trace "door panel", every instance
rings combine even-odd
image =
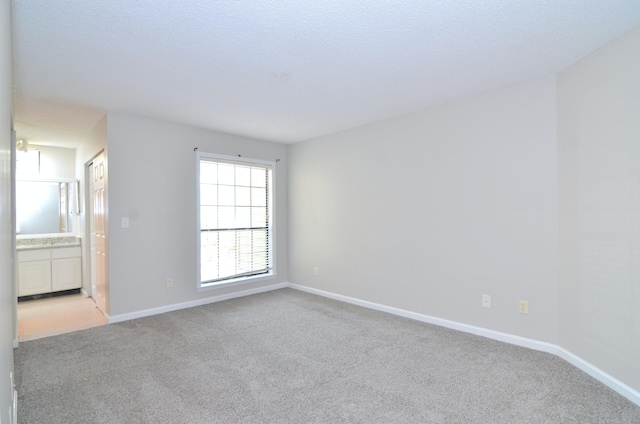
[[[97,307],[104,313],[107,314],[108,285],[107,276],[107,244],[106,221],[106,183],[105,179],[106,175],[104,154],[100,154],[93,162],[93,203],[92,214],[94,230],[93,233],[93,262],[95,265],[95,281],[91,282],[95,285],[95,299]]]

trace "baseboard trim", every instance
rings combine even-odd
[[[456,330],[528,348],[555,354],[557,353],[557,346],[550,343],[535,340],[497,331],[487,329],[414,312],[358,299],[308,287],[290,283],[289,287],[294,289],[344,302],[395,315]]]
[[[19,346],[19,340],[17,339],[13,339],[13,348],[18,348]]]
[[[108,323],[110,324],[164,313],[223,301],[235,298],[243,297],[266,292],[289,287],[289,283],[279,283],[252,289],[239,291],[216,296],[209,297],[201,299],[154,308],[128,313],[108,316]]]
[[[627,385],[588,362],[578,356],[563,348],[558,346],[558,351],[557,356],[558,356],[586,373],[628,399],[632,402],[640,406],[640,392]]]
[[[568,362],[639,406],[640,406],[640,392],[623,383],[605,372],[562,347],[549,343],[483,328],[435,317],[388,306],[355,298],[300,285],[288,283],[288,287],[297,290],[375,310],[464,332],[473,334],[503,342],[553,354]]]

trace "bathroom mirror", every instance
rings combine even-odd
[[[77,182],[65,180],[16,180],[16,233],[20,235],[70,233],[74,232],[73,224],[77,213],[77,197]]]

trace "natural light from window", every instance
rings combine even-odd
[[[273,162],[249,160],[198,152],[198,228],[199,286],[201,288],[273,276],[272,227],[273,214],[272,197]]]

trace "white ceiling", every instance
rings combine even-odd
[[[179,0],[12,0],[14,41],[15,125],[19,137],[40,144],[76,145],[106,111],[118,111],[284,143],[296,142],[355,127],[451,100],[553,74],[640,24],[640,0],[296,0]]]

